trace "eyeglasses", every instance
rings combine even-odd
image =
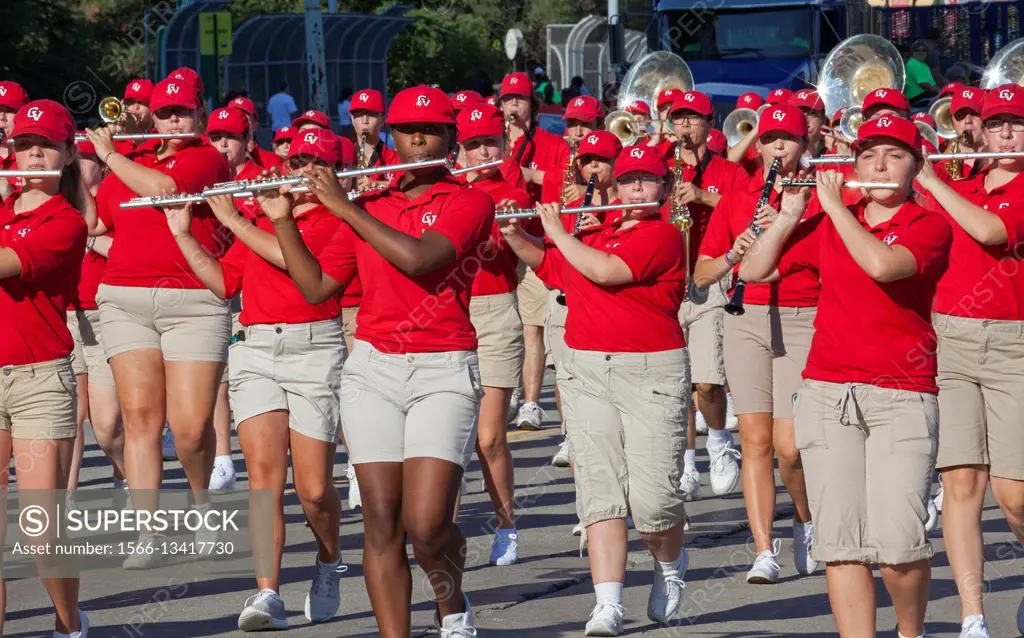
[[[631,178],[622,177],[617,179],[616,182],[619,187],[626,187],[634,185],[638,182],[642,185],[656,185],[661,183],[662,179],[653,175],[644,175]]]
[[[186,107],[166,107],[153,112],[152,114],[156,119],[163,120],[169,119],[173,116],[177,116],[180,119],[193,116],[193,110]]]
[[[689,115],[672,115],[672,122],[675,124],[680,124],[687,123],[691,125],[697,125],[706,120],[705,116],[697,114],[691,114]]]
[[[984,128],[989,132],[998,132],[1002,130],[1005,124],[1009,124],[1012,132],[1017,133],[1024,132],[1024,119],[1015,119],[1009,120],[993,119],[984,122]]]

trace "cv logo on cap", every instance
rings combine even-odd
[[[514,76],[509,78],[509,84],[517,84],[518,80],[518,78]]]
[[[221,111],[218,115],[218,119],[223,120],[227,119],[229,117],[229,113],[226,111]]]
[[[587,138],[587,143],[590,144],[596,144],[599,140],[598,136],[594,135],[592,135]]]
[[[744,102],[746,103],[750,103],[752,100],[751,96],[747,95],[748,96],[744,96]]]
[[[583,105],[585,101],[581,98],[579,97],[574,101],[573,105],[577,107],[579,107]]]
[[[6,87],[0,86],[0,96],[6,96],[7,92],[7,91]]]
[[[364,93],[360,93],[358,97],[358,100],[364,103],[368,101],[368,94]]]
[[[630,152],[630,157],[638,159],[642,159],[644,156],[644,150],[639,148],[633,148]]]
[[[798,93],[798,98],[802,100],[807,98],[809,94],[809,93],[805,91],[800,91],[802,92]]]
[[[1014,92],[1008,89],[1002,89],[999,94],[1000,99],[1004,100],[1009,101],[1013,99],[1015,94]]]
[[[774,110],[771,117],[775,120],[780,122],[784,121],[785,117],[786,117],[786,113],[780,109]]]
[[[427,96],[423,95],[418,95],[416,102],[416,106],[429,106],[431,100]]]
[[[134,91],[138,91],[141,89],[141,85],[137,82],[136,82],[132,84],[132,90]]]
[[[168,84],[166,92],[167,95],[175,94],[179,93],[179,87],[175,84]]]
[[[962,91],[962,97],[969,100],[974,98],[973,97],[973,91],[968,89],[969,90],[966,90]]]
[[[40,120],[44,113],[42,110],[37,107],[32,107],[27,111],[26,116],[37,122]]]
[[[875,97],[883,99],[887,96],[887,90],[885,89],[878,89],[875,93]]]
[[[482,117],[482,111],[478,110],[475,110],[471,112],[470,116],[470,120],[473,121],[480,120]]]
[[[317,135],[312,132],[308,132],[303,138],[305,143],[312,144],[316,143],[317,139]]]
[[[693,102],[695,98],[693,94],[692,93],[688,93],[684,96],[684,100],[688,102]]]
[[[456,101],[463,102],[466,100],[466,95],[463,93],[461,93],[456,96]]]

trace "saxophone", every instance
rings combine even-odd
[[[690,266],[690,230],[692,226],[692,217],[687,204],[679,203],[673,198],[670,217],[668,221],[680,231],[684,237],[685,262],[686,266],[684,301],[689,298],[690,276],[689,270]],[[682,151],[685,138],[676,143],[674,158],[674,166],[673,170],[674,184],[683,183],[683,170]]]
[[[562,196],[561,203],[564,206],[570,203],[565,200],[565,188],[571,184],[575,184],[575,165],[577,158],[578,142],[572,144],[570,156],[563,176],[562,185]]]
[[[953,180],[957,180],[961,179],[964,160],[960,159],[955,160],[951,160],[947,163],[946,168],[948,176]],[[957,135],[954,139],[948,151],[950,153],[960,153],[960,147],[961,135]]]
[[[514,115],[510,114],[505,116],[504,131],[505,152],[511,152],[511,128],[514,122]]]
[[[367,168],[366,163],[366,158],[364,149],[367,136],[364,132],[360,137],[356,151],[357,151],[357,168],[362,169]]]

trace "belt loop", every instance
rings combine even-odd
[[[852,383],[845,383],[842,387],[841,394],[837,406],[840,413],[839,417],[841,425],[850,426],[861,427],[858,412],[860,411],[856,393],[857,386]],[[866,424],[862,429],[867,433]]]
[[[307,326],[308,343],[311,345],[314,337],[314,322],[309,322],[305,325]]]

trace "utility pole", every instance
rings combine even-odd
[[[607,25],[608,29],[610,62],[614,70],[617,84],[621,81],[625,73],[624,27],[619,9],[619,0],[608,0],[608,8]]]
[[[323,22],[320,0],[304,0],[308,80],[308,92],[311,108],[326,113],[328,112],[327,76],[324,49]]]

